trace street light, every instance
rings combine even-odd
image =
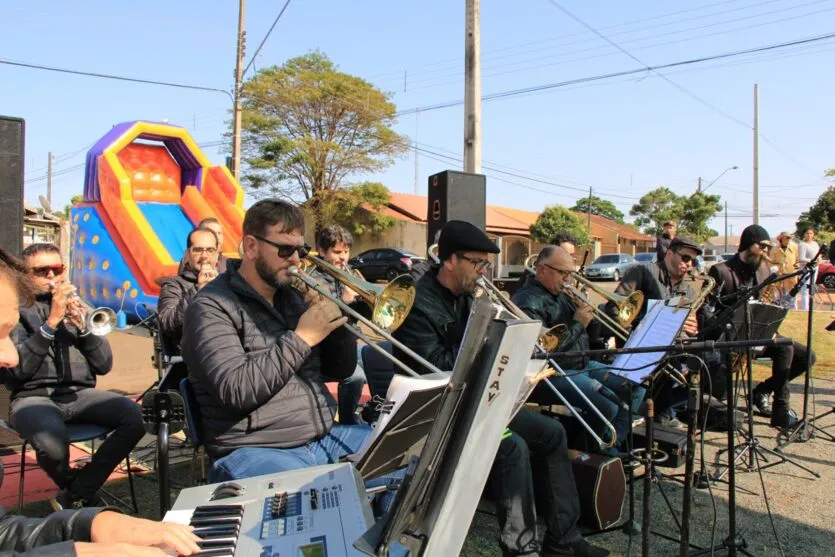
[[[715,179],[711,181],[708,185],[703,188],[699,187],[697,191],[702,192],[706,191],[710,187],[715,183],[726,173],[732,170],[738,169],[738,166],[731,166],[718,175]]]

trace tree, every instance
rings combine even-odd
[[[70,216],[70,211],[73,206],[83,201],[83,195],[78,194],[71,197],[70,203],[65,205],[62,211],[59,211],[52,213],[57,216],[63,220],[68,220]]]
[[[541,243],[547,243],[560,232],[568,233],[577,240],[577,245],[583,245],[588,243],[589,235],[585,225],[581,219],[574,213],[563,206],[547,206],[538,217],[536,221],[530,228],[531,235],[534,240]]]
[[[588,213],[590,203],[591,205],[591,214],[600,216],[620,223],[624,223],[624,214],[616,208],[616,206],[611,202],[592,195],[592,196],[578,199],[575,205],[570,210],[584,213]]]
[[[640,227],[644,227],[644,234],[657,235],[661,233],[663,227],[663,223],[672,220],[679,223],[684,212],[684,197],[676,194],[666,187],[660,187],[643,195],[630,211],[630,215],[635,216],[635,224]]]
[[[381,171],[409,148],[407,140],[392,130],[396,109],[389,96],[361,78],[340,72],[327,56],[319,52],[313,52],[287,61],[283,66],[275,66],[261,70],[244,84],[242,90],[242,140],[245,168],[242,174],[244,187],[257,197],[276,196],[308,204],[315,218],[317,227],[321,226],[321,215],[334,213],[327,205],[341,202],[355,190],[342,188],[345,180],[360,173]]]
[[[690,196],[683,198],[683,209],[680,221],[679,233],[689,235],[699,243],[704,243],[710,238],[717,235],[717,231],[709,228],[707,224],[722,208],[719,195],[712,195],[702,192],[698,192]]]
[[[831,232],[835,232],[835,186],[830,186],[807,211],[803,212],[796,223],[796,232],[798,237],[802,237],[803,231],[810,226],[823,233]],[[825,175],[830,176],[835,175],[835,169],[829,169]]]
[[[322,206],[323,211],[320,215],[322,225],[339,224],[356,236],[368,233],[376,235],[391,227],[395,222],[394,217],[383,214],[381,210],[386,207],[391,198],[389,190],[382,184],[373,182],[365,182],[341,189],[334,194],[332,202]],[[359,211],[361,206],[366,206],[367,211]]]

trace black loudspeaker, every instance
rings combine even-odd
[[[24,141],[24,119],[0,116],[0,246],[16,257],[20,257],[23,247],[23,229]]]
[[[479,174],[472,174],[448,170],[428,177],[427,246],[434,244],[436,234],[448,220],[460,220],[469,222],[483,230],[486,228],[486,176]]]

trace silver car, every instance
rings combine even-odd
[[[584,270],[584,275],[588,278],[594,280],[610,280],[619,281],[628,267],[636,264],[634,257],[627,254],[605,254],[596,258],[592,264],[586,266]]]

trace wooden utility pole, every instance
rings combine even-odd
[[[465,27],[465,100],[464,151],[464,171],[471,173],[481,173],[482,167],[481,138],[481,82],[480,59],[480,0],[466,0]]]
[[[753,131],[753,224],[759,224],[759,205],[758,200],[759,168],[758,143],[759,145],[758,118],[758,84],[754,84],[754,108]]]
[[[701,192],[702,182],[702,178],[700,177],[698,178],[697,187],[697,192]]]
[[[725,238],[724,253],[728,253],[728,207],[727,200],[724,204],[724,214],[725,218],[724,235]]]
[[[245,0],[239,0],[239,11],[237,41],[237,51],[235,75],[233,114],[233,128],[232,147],[233,175],[237,182],[240,178],[241,140],[241,104],[240,99],[243,70],[243,65],[245,46],[245,34],[244,30],[245,8]]]
[[[52,166],[53,160],[53,156],[50,151],[48,154],[47,179],[47,193],[46,197],[51,211],[52,195],[52,181],[53,171]]]
[[[591,237],[591,225],[592,203],[592,186],[589,190],[589,195],[587,211],[587,228],[590,239]]]

